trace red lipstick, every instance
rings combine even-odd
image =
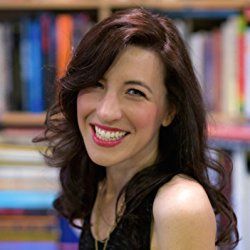
[[[107,147],[113,147],[121,143],[124,138],[124,137],[119,138],[121,139],[106,141],[101,139],[97,137],[94,127],[95,125],[93,125],[91,126],[92,130],[92,136],[93,140],[98,146]],[[112,128],[101,125],[96,125],[97,126],[102,129],[107,131],[111,131],[116,132],[114,131],[122,132],[120,131],[124,132],[125,131],[116,128]]]
[[[96,126],[102,129],[107,131],[118,132],[123,132],[125,131],[117,128],[109,127],[102,125],[96,124],[92,124],[92,126]]]

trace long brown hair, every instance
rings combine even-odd
[[[119,53],[130,44],[150,49],[158,54],[165,66],[165,84],[168,91],[168,100],[176,109],[175,118],[169,126],[160,128],[159,154],[158,162],[153,166],[147,168],[136,174],[122,190],[126,196],[126,207],[125,216],[140,217],[136,209],[149,193],[157,188],[178,173],[183,173],[197,180],[205,189],[216,214],[226,222],[223,228],[218,224],[218,233],[216,245],[222,245],[227,244],[236,245],[239,239],[237,228],[237,219],[228,201],[222,192],[225,178],[223,166],[212,157],[207,142],[206,114],[199,84],[195,75],[185,44],[173,23],[170,19],[153,14],[146,10],[139,8],[117,12],[94,26],[83,38],[73,54],[65,75],[59,81],[59,87],[58,98],[55,104],[47,113],[45,134],[34,141],[48,141],[48,147],[46,158],[49,165],[60,168],[61,193],[54,203],[57,210],[74,224],[74,219],[84,218],[90,214],[95,200],[98,182],[105,177],[105,168],[92,162],[88,156],[77,122],[77,110],[76,99],[80,90],[96,83],[105,73]],[[209,171],[217,172],[218,180],[215,185],[210,179]],[[141,234],[138,230],[131,230],[135,234]],[[131,221],[130,227],[134,226]]]

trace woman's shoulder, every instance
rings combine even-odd
[[[153,208],[154,214],[167,213],[172,213],[184,211],[182,212],[188,212],[189,210],[198,212],[200,210],[204,212],[204,210],[213,210],[208,197],[204,189],[201,184],[200,184],[195,180],[190,177],[185,175],[180,174],[173,177],[170,181],[166,183],[159,189],[157,193],[154,201]]]
[[[156,195],[153,205],[153,210],[154,226],[155,230],[158,234],[159,244],[174,244],[170,246],[174,246],[177,242],[180,249],[185,249],[185,245],[189,249],[197,249],[202,246],[207,245],[211,245],[211,242],[215,242],[216,226],[215,214],[208,197],[203,187],[195,180],[185,175],[177,175],[159,189]],[[194,235],[199,235],[199,239],[195,238]],[[214,249],[207,247],[203,249]],[[183,248],[181,248],[181,244],[183,244]]]

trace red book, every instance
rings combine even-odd
[[[221,95],[222,88],[221,84],[222,80],[222,76],[221,57],[221,42],[222,44],[221,37],[221,33],[220,29],[215,29],[212,34],[213,38],[213,44],[214,64],[214,85],[213,83],[214,89],[213,91],[214,95],[214,111],[219,112],[223,111],[222,110],[221,103],[222,93]]]

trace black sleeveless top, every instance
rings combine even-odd
[[[126,235],[129,235],[127,231],[131,229],[126,226],[126,219],[122,218],[118,223],[116,227],[112,232],[108,241],[107,248],[105,249],[110,250],[149,250],[150,248],[151,220],[152,222],[152,211],[153,203],[157,190],[156,190],[147,197],[138,207],[136,213],[140,215],[140,221],[136,227],[140,234],[139,242],[136,246],[132,246],[129,241],[131,239],[127,239],[125,243],[120,240],[120,235],[123,235],[123,233],[126,229]],[[89,215],[84,221],[84,228],[82,231],[79,242],[79,250],[95,250],[95,241],[91,232],[90,217]],[[104,243],[98,241],[98,249],[103,249]],[[138,238],[137,241],[138,243]]]
[[[172,169],[169,168],[169,174],[165,174],[165,169],[160,179],[159,177],[155,183],[156,178],[154,178],[152,173],[151,175],[152,180],[148,180],[148,183],[152,184],[154,182],[145,198],[141,201],[139,203],[129,216],[126,216],[131,209],[130,208],[136,206],[132,206],[126,202],[126,207],[123,215],[115,228],[110,235],[107,246],[106,250],[150,250],[150,243],[153,203],[156,195],[160,187],[171,180],[174,176],[180,173],[179,169],[173,165]],[[82,232],[80,237],[79,244],[79,250],[95,250],[95,241],[91,232],[90,216],[84,219],[84,223]],[[166,165],[164,164],[158,164],[159,174],[162,167],[164,169]],[[103,250],[103,243],[98,242],[98,249]],[[134,204],[138,202],[138,199],[134,199]]]

